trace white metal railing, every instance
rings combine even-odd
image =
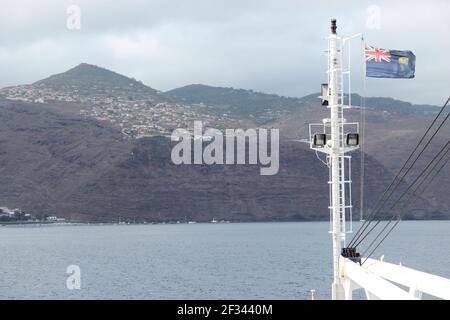
[[[341,273],[346,299],[352,299],[352,292],[357,289],[364,289],[368,299],[381,299],[385,300],[396,299],[421,299],[423,293],[442,299],[450,300],[450,280],[442,277],[419,271],[407,267],[369,258],[362,266],[346,258],[341,257]],[[398,285],[408,288],[408,292],[397,286]]]

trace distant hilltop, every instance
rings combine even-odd
[[[132,138],[168,134],[175,128],[191,126],[194,120],[202,120],[207,126],[221,128],[235,127],[268,126],[291,114],[301,113],[309,107],[316,105],[318,94],[312,94],[301,98],[287,97],[241,89],[208,86],[201,84],[193,84],[163,92],[159,91],[136,80],[101,67],[85,63],[82,63],[68,71],[48,77],[32,84],[5,88],[0,90],[0,95],[7,99],[41,103],[52,103],[56,101],[75,103],[82,105],[79,111],[81,115],[103,121],[107,121],[119,127],[126,136]],[[388,98],[367,98],[367,107],[388,112],[425,114],[436,111],[436,107],[425,105],[413,105],[409,103]],[[360,100],[360,96],[354,95],[353,101],[357,106]]]
[[[21,208],[34,216],[53,216],[80,221],[207,221],[214,219],[240,221],[295,220],[324,220],[328,218],[326,177],[327,171],[302,141],[308,138],[308,125],[327,116],[327,109],[320,105],[317,93],[301,97],[286,97],[249,90],[194,84],[164,92],[159,91],[136,80],[94,65],[80,64],[74,68],[31,84],[0,89],[0,160],[2,171],[0,194],[4,207]],[[273,127],[280,129],[280,171],[270,178],[260,176],[258,168],[250,166],[175,166],[170,160],[171,141],[167,138],[176,127],[191,130],[194,120],[202,120],[204,127],[225,128]],[[395,174],[431,119],[428,113],[434,113],[439,109],[433,106],[415,105],[390,98],[367,98],[367,132],[365,141],[366,163],[366,205],[370,207]],[[417,205],[406,210],[406,219],[449,219],[450,200],[445,189],[439,187],[439,181],[449,181],[450,172],[444,170],[435,185],[418,198]],[[359,121],[361,109],[355,108],[346,113],[348,121]],[[355,199],[355,214],[358,214],[358,178],[354,181]],[[445,143],[448,131],[434,140]],[[351,100],[358,106],[361,97],[354,95]],[[353,171],[356,177],[360,166],[356,164]],[[355,164],[359,155],[355,154]]]
[[[65,72],[51,76],[45,79],[35,82],[34,85],[39,87],[48,88],[58,91],[70,91],[75,90],[79,95],[102,94],[108,94],[113,95],[124,94],[128,94],[134,97],[138,96],[158,98],[158,91],[145,85],[141,82],[101,67],[85,63],[82,63],[77,66]]]

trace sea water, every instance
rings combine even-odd
[[[288,222],[284,223],[213,223],[148,225],[9,226],[0,228],[0,299],[310,299],[310,289],[315,289],[317,299],[329,299],[332,279],[331,244],[328,222]],[[386,261],[397,263],[450,278],[450,221],[403,221],[375,253],[376,258],[383,254]],[[69,280],[75,276],[79,281],[74,287]]]

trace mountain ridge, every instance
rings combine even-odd
[[[38,85],[43,84],[53,86],[58,86],[65,85],[67,81],[74,82],[78,85],[82,84],[89,85],[96,82],[108,87],[117,86],[125,87],[130,86],[135,86],[139,89],[144,89],[156,94],[157,90],[145,85],[141,82],[135,79],[96,65],[85,63],[80,63],[80,64],[64,72],[52,75],[46,78],[32,83]]]
[[[0,192],[5,206],[22,208],[34,213],[44,212],[87,220],[113,220],[121,215],[130,219],[145,219],[149,221],[184,220],[176,213],[201,221],[216,218],[250,221],[255,220],[326,219],[326,199],[322,197],[319,204],[312,195],[327,194],[325,170],[306,146],[294,140],[308,138],[307,125],[327,117],[328,110],[321,104],[316,93],[299,98],[285,97],[241,89],[208,86],[197,84],[162,92],[149,87],[129,86],[135,80],[92,65],[79,65],[64,75],[55,75],[31,85],[0,89],[0,124],[1,138],[0,166],[5,182]],[[203,120],[206,126],[217,128],[273,127],[280,129],[281,159],[285,163],[272,181],[258,176],[250,165],[223,168],[219,166],[199,166],[175,167],[169,163],[170,141],[166,138],[176,128],[190,128],[195,120]],[[433,110],[422,111],[431,106],[422,107],[388,98],[367,98],[373,101],[367,104],[367,133],[370,138],[366,146],[369,176],[366,184],[370,190],[366,203],[370,204],[397,170],[432,119]],[[407,213],[407,217],[413,219],[449,218],[450,201],[440,186],[435,184],[420,200],[418,209]],[[356,107],[347,113],[348,121],[359,121],[360,110]],[[442,172],[438,182],[445,185],[450,183],[450,172]],[[82,80],[89,77],[89,72],[95,72],[96,88]],[[53,84],[59,80],[68,82],[62,88]],[[82,85],[86,91],[82,94],[72,89]],[[259,187],[254,190],[244,187],[252,184]],[[441,142],[445,134],[435,138]],[[355,103],[359,96],[352,96]],[[103,85],[103,77],[109,84]]]
[[[212,86],[200,83],[190,84],[165,91],[155,89],[135,79],[96,65],[83,62],[67,71],[52,75],[44,79],[36,81],[31,85],[46,86],[58,90],[62,89],[73,90],[73,85],[81,86],[85,89],[92,89],[92,86],[100,85],[107,89],[116,89],[130,91],[140,91],[143,96],[147,95],[151,98],[155,98],[159,101],[200,104],[201,103],[223,109],[229,107],[239,116],[238,108],[243,106],[257,112],[257,103],[262,110],[281,108],[288,110],[294,110],[305,105],[318,102],[319,93],[313,93],[298,97],[292,96],[285,96],[273,93],[268,93],[247,89],[228,87]],[[389,111],[400,112],[416,112],[431,113],[436,111],[437,106],[426,104],[416,104],[388,97],[366,97],[366,106],[378,109],[385,108]],[[359,106],[362,97],[354,92],[352,96],[352,102],[354,106]],[[396,105],[395,109],[390,108],[389,105]],[[10,86],[2,89],[17,87]]]

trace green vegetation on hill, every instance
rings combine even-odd
[[[215,87],[198,84],[195,84],[171,90],[165,93],[168,96],[178,100],[182,103],[189,104],[203,104],[208,111],[213,113],[220,114],[226,113],[235,117],[252,120],[257,124],[263,124],[275,120],[279,115],[300,109],[302,106],[300,99],[280,96],[279,95],[262,93],[249,90],[219,87]]]

